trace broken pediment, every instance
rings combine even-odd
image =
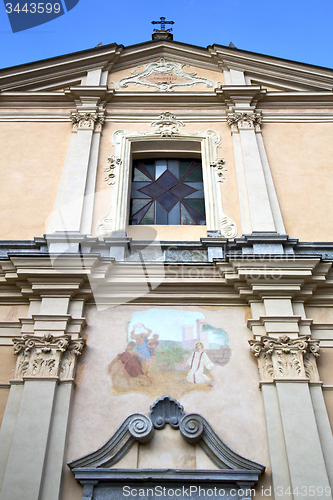
[[[244,498],[250,496],[247,490],[257,483],[259,478],[265,469],[263,465],[241,456],[229,448],[221,439],[203,416],[195,413],[184,415],[184,409],[180,403],[168,396],[164,396],[156,401],[151,407],[149,417],[141,413],[135,413],[128,416],[117,430],[104,445],[93,452],[73,461],[68,464],[77,479],[84,487],[83,498],[106,500],[124,495],[124,488],[134,489],[141,488],[143,492],[141,496],[145,496],[144,489],[156,490],[161,484],[165,487],[175,488],[185,484],[192,484],[194,497],[199,488],[217,488],[224,491],[226,498],[232,488],[237,492],[238,498],[243,498],[242,493],[244,489]],[[154,434],[164,428],[168,424],[175,430],[179,430],[181,436],[186,443],[199,446],[214,465],[209,469],[187,468],[181,469],[159,468],[159,462],[152,468],[135,468],[130,469],[112,468],[115,464],[120,462],[130,450],[136,442],[146,445],[154,440]],[[168,440],[166,447],[173,446],[174,441]],[[188,495],[184,493],[180,498]]]

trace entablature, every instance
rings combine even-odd
[[[313,244],[305,251],[305,244],[293,243],[293,254],[242,254],[242,246],[223,238],[203,238],[200,242],[150,241],[137,241],[127,237],[110,237],[102,239],[76,234],[75,248],[58,247],[57,251],[48,253],[47,238],[39,238],[32,242],[1,242],[2,256],[0,261],[1,273],[0,303],[25,303],[33,299],[47,297],[62,297],[107,305],[128,302],[152,304],[158,302],[164,304],[190,303],[218,305],[226,304],[245,305],[254,300],[281,297],[299,300],[311,304],[332,304],[333,298],[332,283],[333,244]],[[123,256],[119,261],[110,256],[119,245],[123,248]],[[56,236],[52,235],[49,243],[54,244]],[[315,249],[318,255],[312,255]]]

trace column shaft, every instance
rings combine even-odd
[[[275,385],[273,384],[262,384],[262,390],[265,412],[271,466],[272,474],[272,484],[275,492],[279,486],[284,493],[291,486],[287,454],[285,444],[282,424],[278,397]],[[286,495],[282,495],[278,497],[282,500],[290,500],[290,496]]]
[[[70,381],[66,383],[61,383],[58,387],[55,400],[54,409],[47,454],[45,465],[42,488],[39,500],[59,500],[61,491],[61,483],[64,464],[64,456],[70,408],[73,394],[73,382]]]
[[[310,384],[310,392],[319,435],[329,480],[331,488],[333,489],[333,436],[326,408],[321,385],[314,384]]]
[[[24,500],[37,500],[39,497],[43,474],[52,416],[56,387],[56,379],[50,380],[29,380],[25,381],[22,398],[14,432],[0,496],[0,500],[16,500],[21,497],[24,491]]]
[[[330,487],[315,418],[309,390],[308,383],[294,381],[292,382],[276,381],[276,386],[280,404],[280,410],[284,436],[285,444],[287,452],[292,487],[293,491],[298,489],[299,493],[303,492],[302,497],[306,500],[310,500],[315,496],[320,496],[316,493],[318,487],[326,488]],[[325,498],[331,499],[332,495],[325,495]]]
[[[10,390],[0,432],[0,492],[6,468],[6,464],[8,459],[15,429],[17,418],[19,412],[23,389],[23,383],[18,384],[12,384]]]
[[[275,226],[274,222],[262,165],[254,130],[239,130],[241,142],[246,180],[249,206],[253,231],[275,231]]]

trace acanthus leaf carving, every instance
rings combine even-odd
[[[78,339],[71,342],[71,335],[66,335],[54,336],[50,333],[40,336],[28,334],[22,335],[22,337],[13,339],[14,347],[14,354],[18,356],[14,378],[19,379],[25,377],[58,377],[60,372],[60,364],[64,353],[68,350],[76,356],[81,352],[85,343],[84,339]],[[73,363],[72,372],[75,364]]]
[[[228,113],[227,121],[231,128],[231,132],[239,132],[239,130],[253,130],[256,132],[260,132],[261,130],[260,126],[262,122],[262,117],[260,112],[256,111],[257,112],[240,112]]]
[[[259,372],[261,381],[273,381],[274,379],[285,378],[295,379],[300,378],[307,378],[311,381],[318,381],[319,377],[315,359],[319,354],[319,343],[305,336],[292,339],[288,335],[284,335],[276,338],[264,336],[259,340],[253,340],[249,341],[251,350],[258,361]]]
[[[84,113],[77,112],[73,113],[73,111],[70,116],[73,126],[73,131],[82,130],[92,130],[95,132],[101,132],[103,125],[105,121],[105,116],[101,114],[92,113],[88,112]]]
[[[304,356],[304,365],[306,376],[309,378],[310,382],[316,382],[320,381],[320,378],[317,366],[316,358],[319,356],[319,340],[308,340],[308,350]]]
[[[77,356],[81,355],[86,342],[83,338],[79,338],[74,340],[71,340],[67,349],[63,354],[60,361],[60,380],[73,379],[75,375],[76,361]]]

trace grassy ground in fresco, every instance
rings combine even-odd
[[[212,386],[205,384],[194,384],[186,381],[188,370],[182,371],[162,370],[154,366],[151,371],[151,378],[143,378],[119,376],[112,383],[110,379],[110,389],[113,394],[120,394],[137,392],[148,395],[155,399],[165,394],[177,399],[185,394],[194,390],[208,391],[212,390]],[[212,376],[208,374],[206,375],[212,380],[214,380]]]

